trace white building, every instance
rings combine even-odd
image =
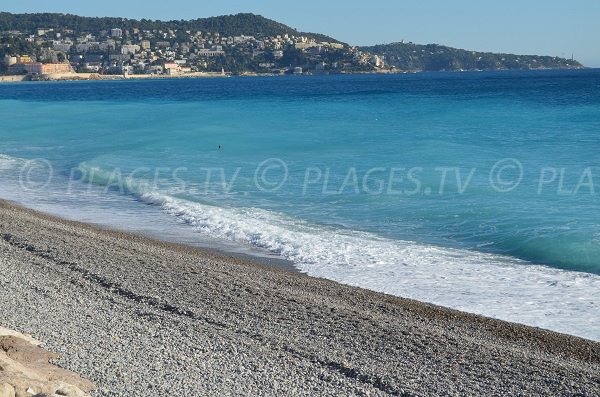
[[[4,59],[4,63],[8,66],[11,66],[17,64],[17,57],[6,55]]]
[[[375,55],[371,58],[372,63],[377,67],[379,68],[383,68],[385,65],[384,58],[383,56]]]
[[[98,72],[101,70],[102,64],[99,62],[89,62],[84,64],[84,68],[89,71],[92,72]]]
[[[110,32],[110,36],[114,38],[120,38],[123,36],[123,32],[122,29],[118,28],[112,28]]]
[[[100,48],[100,43],[96,42],[88,42],[86,43],[81,43],[76,45],[76,48],[77,52],[88,52],[90,49],[95,48]]]
[[[140,46],[138,45],[122,45],[121,48],[121,54],[125,55],[130,54],[135,54],[140,50]]]
[[[225,55],[225,52],[221,50],[204,49],[200,49],[197,54],[200,56],[208,57],[212,57],[221,56]]]
[[[55,41],[54,40],[53,45],[54,50],[64,52],[69,52],[72,46],[72,43],[69,42]]]
[[[46,29],[41,28],[37,29],[37,36],[43,36],[49,33],[54,31],[54,29]]]

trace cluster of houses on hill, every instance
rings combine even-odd
[[[305,36],[278,35],[267,37],[241,36],[223,36],[217,32],[183,31],[167,29],[143,30],[134,28],[129,30],[116,27],[112,29],[95,33],[85,33],[75,34],[73,30],[40,28],[33,34],[26,34],[16,31],[2,32],[1,35],[24,41],[36,50],[30,54],[17,54],[6,52],[4,62],[9,74],[38,74],[80,72],[111,74],[164,74],[173,75],[207,71],[219,71],[236,67],[240,71],[250,71],[260,73],[274,73],[337,72],[350,71],[359,68],[383,68],[385,64],[383,58],[369,54],[337,42],[320,42]]]

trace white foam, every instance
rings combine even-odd
[[[142,193],[141,197],[145,202],[161,206],[163,210],[185,221],[203,233],[218,238],[263,248],[294,262],[301,271],[313,276],[328,278],[343,283],[497,318],[544,328],[600,341],[600,322],[596,320],[600,306],[600,276],[584,273],[566,271],[533,264],[505,256],[488,254],[465,250],[443,248],[406,241],[399,241],[379,237],[374,234],[314,225],[285,215],[254,208],[224,208],[207,205],[155,193]]]
[[[8,156],[9,155],[0,154],[0,171],[6,171],[13,170],[20,166],[24,165],[27,161],[25,159]]]
[[[313,224],[282,214],[255,208],[225,208],[184,200],[153,190],[153,186],[145,181],[124,177],[125,189],[149,204],[157,205],[165,212],[192,226],[205,236],[262,249],[294,262],[299,270],[312,276],[321,277],[390,294],[419,300],[505,320],[536,326],[600,341],[600,322],[596,319],[600,306],[600,276],[591,274],[567,271],[533,264],[510,257],[388,239],[369,233]],[[111,182],[112,174],[99,167],[84,163],[79,166],[90,178],[87,182],[97,183],[101,194]],[[10,175],[28,160],[0,155],[0,171],[5,168]],[[22,201],[23,193],[15,187],[13,196],[15,200]],[[10,185],[4,185],[2,194],[11,196]]]
[[[600,276],[585,273],[571,272],[533,264],[510,257],[388,239],[369,233],[312,224],[286,215],[254,208],[223,208],[185,200],[157,191],[147,181],[124,178],[124,188],[147,203],[158,205],[164,211],[191,225],[205,236],[262,249],[294,262],[299,270],[313,276],[328,278],[339,282],[515,322],[536,326],[600,341],[600,322],[596,319],[600,306]],[[102,197],[106,197],[106,187],[113,182],[112,173],[83,162],[80,167],[84,174],[90,177],[87,181],[98,185]],[[0,170],[9,177],[28,160],[0,155]],[[23,202],[23,194],[14,183],[3,183],[3,194]],[[38,207],[45,205],[36,194],[32,202]]]

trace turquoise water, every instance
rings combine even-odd
[[[600,325],[592,314],[598,312],[600,285],[600,71],[429,74],[382,76],[345,76],[12,84],[0,85],[0,181],[5,197],[60,215],[190,242],[201,241],[291,260],[302,272],[360,286],[600,340]]]

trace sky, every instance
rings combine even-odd
[[[588,67],[600,67],[600,0],[504,0],[500,1],[482,0],[308,0],[297,1],[285,0],[223,0],[219,1],[177,0],[162,1],[140,0],[109,0],[87,1],[66,0],[40,1],[2,0],[0,11],[19,13],[28,12],[58,12],[89,16],[109,16],[168,20],[177,19],[191,19],[244,12],[251,12],[279,21],[299,30],[326,34],[353,45],[368,45],[401,41],[423,44],[436,43],[470,50],[573,57]]]

